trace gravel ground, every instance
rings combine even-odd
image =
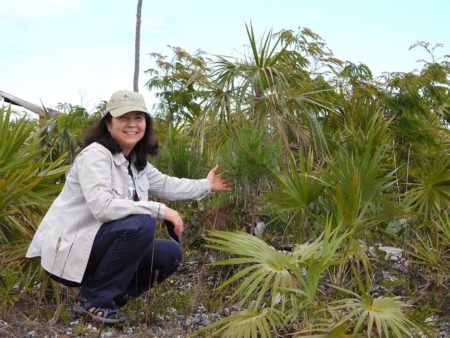
[[[131,302],[125,308],[125,312],[133,318],[125,324],[118,324],[113,326],[100,324],[86,318],[74,315],[71,311],[67,311],[65,320],[60,319],[53,325],[51,321],[39,320],[31,321],[20,309],[36,307],[36,303],[21,304],[13,308],[17,311],[8,315],[8,322],[0,319],[0,338],[14,338],[18,337],[35,338],[46,337],[50,338],[95,337],[103,338],[110,337],[135,338],[142,337],[192,337],[195,331],[241,310],[238,306],[230,304],[222,304],[216,295],[211,298],[211,290],[216,289],[218,280],[223,280],[223,276],[219,277],[220,270],[205,266],[201,263],[191,260],[182,264],[176,274],[162,285],[158,287],[156,296],[151,294]],[[446,321],[439,324],[439,332],[431,338],[450,338],[450,321]],[[377,292],[384,293],[381,287]],[[430,318],[431,321],[437,321],[437,318]],[[66,301],[68,310],[70,302]]]
[[[46,337],[50,338],[57,337],[61,338],[76,337],[125,337],[129,338],[146,337],[188,337],[197,330],[219,320],[228,315],[241,311],[237,306],[219,306],[220,310],[211,313],[207,309],[207,305],[198,299],[196,304],[184,304],[190,309],[178,310],[171,304],[164,304],[165,299],[174,299],[179,298],[176,302],[181,303],[189,297],[184,295],[194,292],[198,287],[199,279],[202,278],[202,288],[208,288],[213,289],[216,285],[217,276],[202,276],[202,264],[194,261],[189,261],[182,264],[175,275],[158,288],[166,291],[156,297],[158,302],[157,306],[162,313],[145,313],[145,311],[135,311],[134,308],[138,307],[146,300],[142,299],[130,303],[124,310],[132,319],[125,324],[105,325],[84,317],[78,316],[68,311],[69,317],[64,325],[60,320],[54,324],[31,321],[19,310],[9,316],[8,322],[0,320],[0,338],[13,338],[18,337],[37,338]],[[28,305],[20,304],[22,308]],[[69,310],[69,301],[67,306]]]

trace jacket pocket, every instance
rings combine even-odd
[[[138,180],[140,181],[136,182],[139,198],[139,199],[143,201],[147,201],[148,199],[148,193],[149,185],[147,180]]]

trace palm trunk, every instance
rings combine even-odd
[[[142,4],[142,0],[138,0],[137,8],[136,23],[135,49],[135,64],[134,73],[133,88],[135,92],[139,92],[139,84],[138,86],[139,78],[139,73],[140,51],[140,36],[141,18]]]

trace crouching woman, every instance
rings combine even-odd
[[[118,309],[125,304],[128,297],[137,297],[150,288],[155,281],[160,282],[175,272],[182,258],[181,246],[174,241],[155,238],[156,218],[173,224],[176,236],[182,236],[183,222],[178,212],[161,203],[151,200],[148,196],[169,200],[201,199],[216,191],[230,191],[230,184],[217,172],[217,166],[209,172],[205,179],[195,180],[167,176],[147,162],[147,156],[156,154],[157,146],[152,128],[152,120],[142,96],[135,92],[122,90],[114,93],[107,104],[107,112],[87,133],[83,150],[79,153],[67,174],[63,189],[53,203],[40,224],[25,257],[41,257],[41,264],[51,277],[68,286],[80,286],[80,292],[73,306],[76,312],[86,314],[99,321],[113,323],[124,321],[127,317]]]

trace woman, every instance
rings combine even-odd
[[[206,179],[195,180],[174,178],[163,174],[146,161],[148,154],[156,154],[157,144],[153,136],[152,121],[142,96],[138,93],[126,90],[114,92],[108,103],[105,116],[89,131],[85,139],[85,147],[77,157],[69,171],[63,188],[43,219],[30,245],[26,257],[41,256],[41,264],[51,277],[68,286],[80,286],[80,292],[74,307],[75,312],[87,314],[99,321],[114,323],[127,320],[119,308],[125,304],[128,297],[137,297],[151,287],[154,281],[162,281],[176,270],[182,258],[182,250],[177,242],[155,238],[156,218],[173,225],[176,236],[182,236],[183,222],[178,212],[161,203],[148,200],[149,195],[166,200],[202,199],[214,191],[230,191],[230,184],[217,173],[217,166],[209,172]]]

